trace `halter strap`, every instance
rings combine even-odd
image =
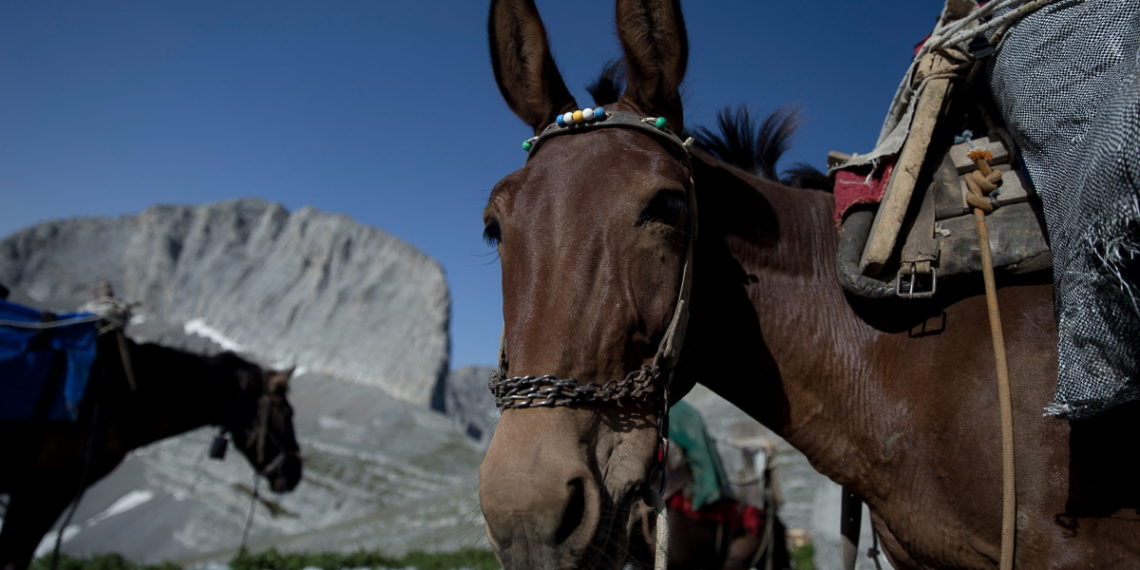
[[[667,127],[663,117],[647,117],[623,111],[605,111],[588,122],[567,123],[561,120],[551,123],[537,135],[525,141],[524,146],[528,153],[528,162],[543,143],[557,136],[582,133],[605,128],[622,128],[640,131],[663,143],[680,157],[691,177],[691,157],[688,143]]]
[[[686,191],[689,208],[689,235],[678,296],[672,318],[651,362],[623,377],[602,382],[584,382],[574,378],[559,378],[553,374],[507,377],[507,368],[505,327],[501,340],[498,370],[492,374],[489,385],[497,407],[502,410],[526,407],[547,407],[577,405],[621,405],[628,401],[662,399],[668,386],[657,386],[661,378],[667,384],[671,381],[672,371],[678,360],[688,320],[688,305],[691,294],[693,247],[697,232],[697,216],[694,184],[689,146],[692,139],[685,141],[664,126],[664,118],[645,117],[622,111],[605,111],[589,122],[556,121],[522,145],[528,152],[528,161],[545,141],[558,136],[588,132],[604,128],[622,128],[636,130],[654,138],[675,152],[684,165],[689,177],[689,183]]]

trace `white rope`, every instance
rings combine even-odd
[[[916,61],[929,52],[946,47],[962,47],[979,35],[1013,22],[1044,6],[1052,3],[1057,0],[1033,0],[1007,13],[993,19],[986,23],[963,29],[996,11],[1024,1],[1025,0],[994,0],[957,21],[953,22],[935,33],[924,45],[917,56]]]
[[[106,332],[110,330],[123,330],[130,321],[132,311],[138,303],[129,303],[109,296],[95,299],[86,303],[80,307],[79,311],[93,313],[100,320],[105,321],[108,325],[100,332]]]
[[[41,330],[65,327],[73,325],[94,322],[101,320],[98,315],[87,316],[44,322],[18,321],[4,320],[0,318],[0,326]]]
[[[655,530],[655,547],[654,566],[655,570],[664,570],[668,567],[669,526],[667,508],[665,503],[662,497],[658,495],[656,500],[655,511],[656,509]]]
[[[945,25],[938,25],[911,62],[898,87],[890,105],[874,149],[865,154],[856,154],[843,163],[832,167],[832,171],[856,165],[873,164],[881,157],[897,153],[906,137],[914,104],[918,98],[914,95],[926,87],[926,81],[916,86],[914,80],[916,72],[924,57],[934,51],[954,48],[967,53],[969,42],[982,33],[993,30],[1000,34],[1019,19],[1036,10],[1052,3],[1057,0],[994,0]],[[1023,5],[984,24],[977,24],[980,20],[1000,10],[1019,4]],[[944,10],[943,17],[948,16],[948,11]]]
[[[68,318],[49,321],[17,321],[0,319],[0,326],[40,330],[66,327],[74,325],[102,321],[108,324],[99,333],[124,329],[131,319],[131,313],[138,303],[128,303],[112,297],[101,297],[83,304],[78,310],[79,313],[89,313]]]

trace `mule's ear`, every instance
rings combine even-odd
[[[679,133],[683,128],[683,111],[679,88],[687,68],[688,48],[686,31],[679,0],[617,0],[618,31],[625,55],[628,85],[621,101],[643,115],[664,116],[670,129]]]
[[[554,63],[546,33],[533,0],[493,0],[488,26],[492,64],[497,84],[505,100],[514,113],[534,129],[536,134],[552,122],[557,114],[574,110],[577,106]]]
[[[279,393],[283,393],[287,392],[289,383],[297,367],[293,366],[285,370],[274,370],[268,371],[267,379],[269,388],[271,392]]]

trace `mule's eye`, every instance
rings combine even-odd
[[[688,209],[687,197],[683,192],[669,190],[658,192],[647,206],[641,213],[636,224],[640,226],[653,222],[664,224],[673,227],[678,227]]]
[[[497,220],[491,219],[486,222],[483,234],[483,238],[485,242],[494,247],[497,247],[501,242],[501,231],[500,226]]]

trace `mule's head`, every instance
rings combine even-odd
[[[236,377],[239,392],[233,408],[224,427],[231,434],[236,446],[258,473],[266,478],[274,492],[287,492],[295,488],[300,481],[303,472],[293,425],[293,411],[287,399],[288,385],[293,370],[281,371],[266,370],[235,355],[228,354],[223,356]]]
[[[619,0],[617,14],[629,86],[617,104],[607,106],[614,128],[592,126],[534,139],[527,163],[495,186],[484,214],[487,238],[497,244],[501,261],[505,321],[502,362],[496,391],[503,413],[480,471],[480,498],[491,543],[506,568],[619,567],[625,559],[638,505],[646,496],[658,452],[658,421],[679,335],[666,334],[671,328],[683,330],[683,317],[675,320],[692,236],[691,173],[686,150],[675,136],[652,125],[660,116],[671,130],[681,132],[682,116],[678,87],[688,58],[684,27],[677,0],[651,3]],[[513,111],[540,135],[558,116],[578,108],[557,71],[533,0],[495,0],[489,22],[493,67],[500,90]],[[640,128],[636,117],[650,118]]]

